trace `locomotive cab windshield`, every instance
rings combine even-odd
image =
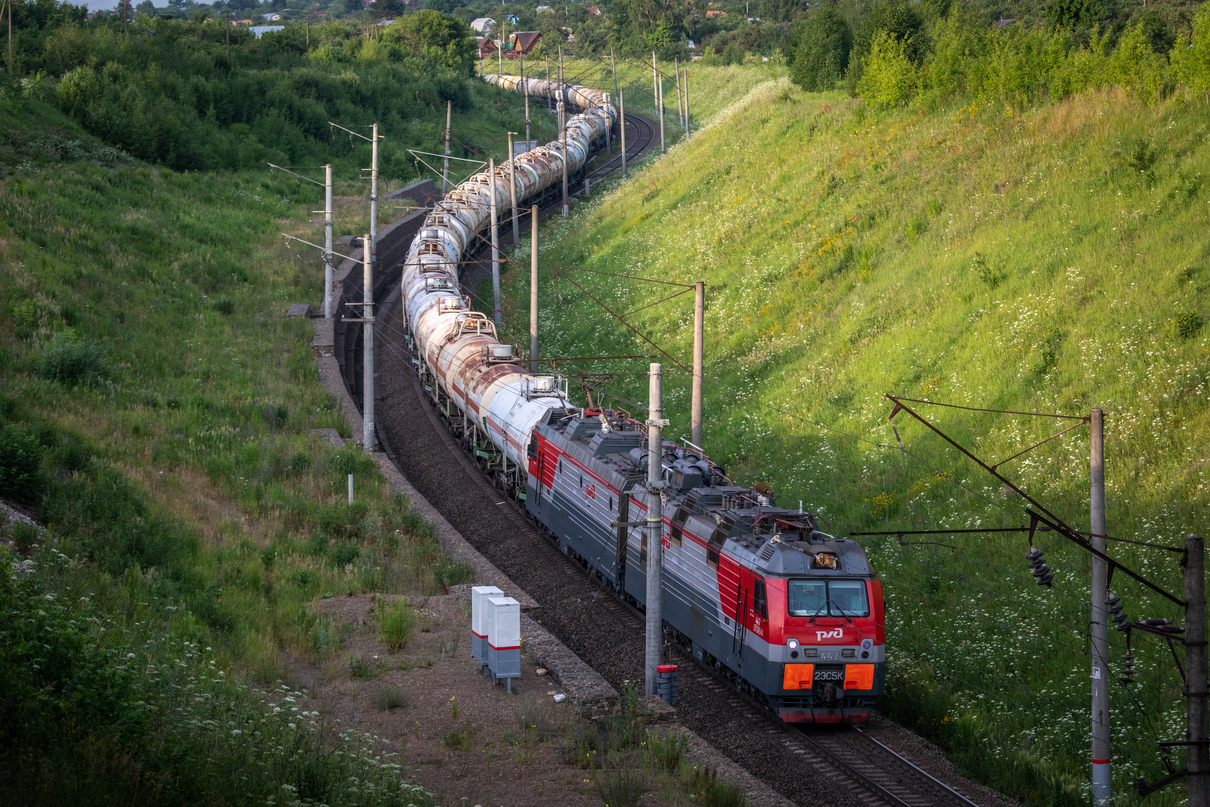
[[[865,581],[836,579],[829,580],[809,579],[790,579],[788,583],[788,612],[791,617],[813,617],[832,616],[845,618],[868,617],[870,613]]]

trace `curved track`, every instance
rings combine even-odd
[[[481,552],[541,605],[529,614],[616,687],[643,680],[644,617],[588,577],[577,562],[567,557],[485,477],[452,436],[424,392],[405,344],[398,287],[383,301],[379,316],[379,435],[392,460],[419,491]],[[671,659],[680,664],[682,699],[677,712],[682,723],[774,789],[799,805],[845,807],[883,803],[895,807],[935,804],[970,805],[882,745],[875,758],[874,743],[850,730],[842,741],[838,732],[801,733],[774,719],[771,714],[673,646]],[[657,137],[653,124],[628,114],[628,161],[651,148]],[[588,176],[600,176],[620,166],[620,153],[589,170]],[[866,751],[848,741],[854,737],[865,744]],[[561,206],[558,202],[543,209],[544,213]],[[863,766],[862,758],[878,761]]]

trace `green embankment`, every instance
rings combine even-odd
[[[1179,547],[1187,533],[1206,531],[1207,483],[1210,251],[1206,238],[1210,124],[1203,101],[1182,94],[1149,107],[1114,89],[1016,113],[997,103],[873,115],[859,101],[836,95],[808,95],[778,79],[763,84],[719,114],[667,156],[576,209],[569,223],[552,222],[542,232],[543,356],[597,356],[654,353],[553,270],[558,265],[679,282],[707,281],[705,448],[738,482],[771,482],[783,505],[803,502],[829,532],[1019,526],[1028,523],[1022,502],[903,412],[890,429],[888,392],[967,407],[1083,416],[1094,406],[1106,409],[1108,525],[1111,535]],[[892,537],[862,539],[887,586],[890,714],[948,747],[965,770],[1032,804],[1084,803],[1088,776],[1088,558],[1051,534],[1036,538],[1055,572],[1054,590],[1035,587],[1025,562],[1026,535],[938,536],[938,545],[902,545]],[[1116,803],[1130,803],[1133,778],[1162,776],[1154,742],[1184,737],[1180,678],[1163,643],[1135,635],[1135,683],[1111,690]],[[1002,465],[1002,472],[1076,529],[1088,530],[1088,436],[1084,427]],[[645,308],[676,288],[563,270],[684,364],[690,363],[692,295]],[[1004,461],[1073,422],[918,405],[919,411],[990,464]],[[1180,594],[1179,555],[1113,543],[1113,557]],[[636,410],[646,403],[645,362],[599,362],[579,369],[620,373],[607,389]],[[1118,575],[1112,583],[1130,618],[1184,619],[1170,604]],[[689,375],[665,358],[665,405],[674,439],[688,434]],[[528,271],[506,277],[505,338],[526,346]],[[1111,631],[1111,676],[1118,677],[1124,634]],[[1149,803],[1177,804],[1180,787],[1150,798]]]
[[[430,804],[430,796],[408,784],[377,742],[351,731],[338,736],[290,690],[289,656],[338,667],[348,654],[343,632],[308,608],[318,598],[357,592],[433,595],[466,578],[467,569],[445,559],[431,531],[356,448],[334,448],[311,430],[346,427],[316,378],[309,320],[282,318],[289,302],[321,300],[322,263],[310,248],[287,249],[279,230],[322,241],[322,189],[266,170],[240,173],[180,173],[138,161],[88,135],[56,108],[24,95],[17,83],[0,83],[0,114],[6,136],[0,163],[0,497],[26,508],[46,525],[46,533],[0,518],[0,562],[0,766],[9,772],[0,784],[0,803],[105,804],[148,800],[165,804],[229,803]],[[341,178],[336,185],[338,233],[366,229],[365,181]],[[489,122],[464,140],[477,149],[498,142],[502,127]],[[516,101],[484,87],[481,92],[514,110]],[[348,474],[355,476],[356,504],[346,503]],[[383,205],[384,221],[398,213]]]

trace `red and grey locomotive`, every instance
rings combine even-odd
[[[716,667],[743,689],[762,698],[786,722],[859,722],[865,720],[886,679],[882,586],[857,543],[823,534],[809,514],[777,508],[767,488],[751,489],[731,485],[716,466],[693,451],[665,443],[661,458],[667,488],[663,508],[663,616],[676,639],[697,658]],[[607,411],[554,411],[532,430],[525,495],[526,510],[557,538],[560,548],[593,570],[619,592],[642,607],[646,595],[647,529],[629,525],[646,519],[647,436],[630,421]]]

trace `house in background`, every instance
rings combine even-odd
[[[516,59],[530,54],[540,42],[542,37],[541,33],[536,31],[528,31],[524,32],[516,32],[509,35],[508,45],[504,54],[507,58]]]
[[[726,12],[722,10],[708,10],[706,13],[706,18],[726,17]]]
[[[491,18],[477,18],[470,23],[471,29],[481,36],[489,36],[495,24],[495,20]]]
[[[498,50],[496,43],[491,39],[483,37],[476,37],[479,58],[486,58],[495,54]]]

